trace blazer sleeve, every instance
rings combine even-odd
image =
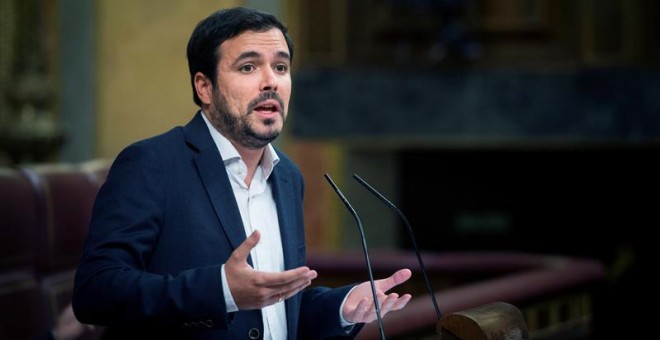
[[[335,339],[353,339],[365,325],[361,323],[354,325],[351,331],[347,333],[345,329],[341,327],[340,314],[339,316],[341,304],[354,285],[350,285],[336,288],[320,287],[306,290],[303,294],[301,305],[300,321],[299,325],[299,338],[304,339],[313,339],[320,338],[327,339],[331,338]]]
[[[220,264],[194,268],[171,274],[159,274],[148,271],[148,265],[155,246],[159,239],[166,205],[168,185],[166,157],[156,148],[137,143],[122,151],[117,157],[104,184],[98,194],[93,210],[92,219],[82,258],[77,271],[74,285],[73,306],[76,317],[82,322],[100,325],[120,325],[161,323],[185,325],[189,322],[208,321],[215,328],[227,328],[229,322],[224,303],[220,273]]]

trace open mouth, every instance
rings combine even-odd
[[[281,110],[279,103],[275,100],[268,100],[258,104],[254,109],[256,111],[260,113],[267,114],[271,114],[280,112]]]

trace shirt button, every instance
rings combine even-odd
[[[254,328],[253,328],[249,330],[248,335],[249,339],[253,339],[253,340],[261,338],[260,337],[260,332],[258,329]]]

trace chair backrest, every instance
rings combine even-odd
[[[31,268],[36,258],[36,250],[35,240],[41,216],[38,209],[37,198],[30,183],[21,171],[13,168],[1,168],[0,173],[0,271],[21,268]]]
[[[86,172],[70,164],[24,166],[22,170],[30,180],[37,195],[44,219],[41,225],[42,230],[37,232],[37,272],[41,274],[72,269],[76,267],[80,259],[91,216],[91,212],[96,195],[99,189],[99,183],[91,178]]]
[[[0,339],[33,339],[45,335],[49,328],[47,324],[48,321],[46,303],[44,297],[37,281],[32,273],[27,271],[0,272]]]
[[[0,168],[0,339],[24,339],[43,338],[56,323],[59,316],[70,307],[75,271],[82,254],[82,249],[88,229],[95,197],[107,175],[110,162],[97,160],[79,164],[68,163],[27,165]],[[92,331],[86,330],[78,339],[99,339],[102,332],[101,327]]]

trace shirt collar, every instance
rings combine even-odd
[[[242,159],[240,155],[232,143],[214,127],[203,112],[200,112],[206,124],[222,158],[225,165],[238,161]],[[279,161],[280,159],[273,146],[269,143],[265,149],[260,162],[260,165],[264,174],[264,178],[268,178],[272,172],[275,166]]]

